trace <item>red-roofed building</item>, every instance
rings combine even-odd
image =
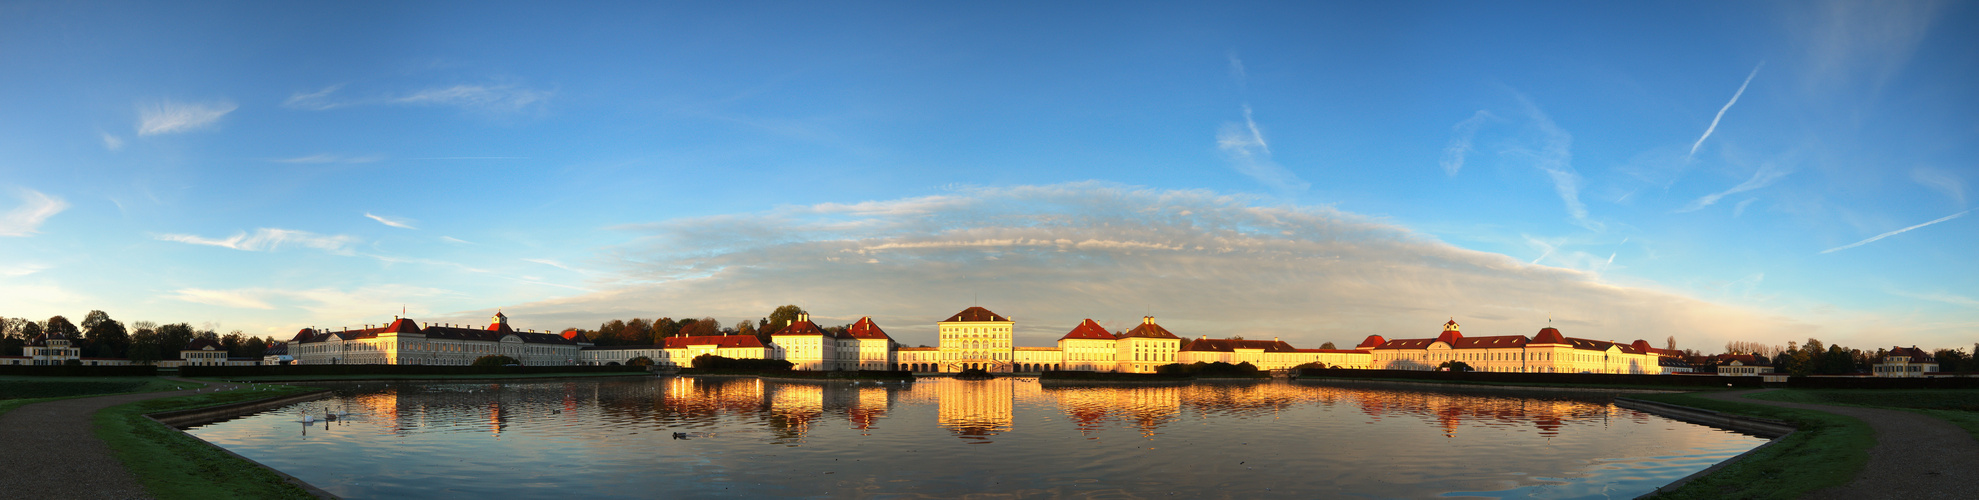
[[[1046,365],[1062,365],[1055,369],[1078,371],[1113,371],[1117,365],[1118,338],[1091,318],[1084,320],[1059,339],[1057,343],[1060,354],[1058,363],[1040,363]]]
[[[969,369],[980,369],[985,371],[1006,373],[1015,371],[1015,358],[1012,340],[1014,320],[983,308],[972,306],[953,315],[946,320],[937,323],[940,355],[937,368],[942,372],[959,372]]]
[[[498,311],[486,327],[477,328],[464,325],[421,324],[408,318],[397,317],[387,325],[370,325],[357,329],[346,328],[335,331],[304,328],[288,344],[289,355],[295,358],[296,364],[396,364],[419,365],[468,365],[482,356],[501,355],[511,357],[528,366],[574,365],[582,362],[578,350],[590,342],[553,333],[518,330],[509,325],[507,316]]]
[[[897,360],[893,350],[897,347],[892,338],[869,317],[862,317],[847,328],[841,343],[845,346],[848,356],[842,357],[847,369],[860,370],[890,370],[896,368]]]
[[[1940,371],[1940,365],[1933,356],[1919,348],[1913,347],[1894,347],[1888,351],[1878,363],[1873,366],[1874,376],[1892,378],[1926,378]]]
[[[1531,338],[1519,335],[1467,337],[1461,333],[1459,325],[1453,319],[1443,325],[1443,330],[1434,338],[1386,340],[1372,335],[1357,348],[1370,354],[1372,367],[1379,369],[1434,370],[1450,362],[1460,362],[1478,371],[1540,373],[1616,373],[1657,374],[1690,370],[1677,352],[1652,348],[1646,341],[1638,340],[1629,344],[1568,337],[1552,326],[1544,328]]]

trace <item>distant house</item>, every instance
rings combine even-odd
[[[128,359],[114,358],[82,357],[80,348],[73,345],[70,339],[59,333],[48,334],[44,333],[29,340],[23,347],[21,356],[0,356],[0,364],[53,366],[69,364],[72,360],[84,366],[118,366],[131,364]]]
[[[1935,358],[1919,348],[1913,346],[1908,348],[1902,347],[1893,347],[1877,364],[1873,365],[1873,374],[1877,377],[1906,378],[1918,378],[1929,377],[1938,372],[1940,367]]]
[[[1771,362],[1764,356],[1753,354],[1724,354],[1711,357],[1712,362],[1718,375],[1723,376],[1758,376],[1773,373],[1774,369]]]

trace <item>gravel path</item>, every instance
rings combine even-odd
[[[1727,401],[1821,411],[1856,418],[1869,424],[1874,431],[1876,443],[1869,451],[1869,462],[1853,481],[1845,485],[1812,492],[1804,498],[1829,499],[1893,498],[1972,498],[1974,485],[1979,483],[1979,443],[1965,430],[1946,421],[1909,411],[1781,402],[1743,398],[1764,390],[1752,390],[1702,394],[1698,396]]]
[[[135,477],[128,472],[103,441],[94,435],[91,423],[95,412],[109,407],[132,402],[232,387],[228,384],[213,384],[207,388],[69,399],[29,404],[0,415],[0,484],[0,493],[12,498],[121,499],[149,497]],[[171,378],[189,387],[199,387],[203,383]]]

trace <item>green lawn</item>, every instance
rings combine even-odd
[[[195,387],[196,384],[172,381],[157,377],[50,377],[28,376],[0,376],[0,415],[26,404],[70,398],[129,393],[167,391]]]
[[[154,497],[162,499],[204,499],[315,498],[305,490],[289,483],[282,476],[255,464],[237,458],[208,443],[144,417],[148,413],[189,409],[319,390],[314,388],[283,386],[264,386],[262,391],[238,390],[155,399],[111,407],[96,413],[93,422],[96,433]]]
[[[1799,430],[1769,447],[1673,491],[1654,497],[1669,499],[1715,499],[1719,498],[1760,499],[1791,499],[1819,489],[1846,484],[1867,464],[1867,452],[1875,443],[1873,430],[1866,424],[1856,419],[1823,412],[1719,401],[1686,393],[1637,395],[1630,397],[1698,408],[1793,422],[1799,425]]]
[[[559,378],[602,377],[651,377],[651,374],[642,372],[597,372],[593,373],[548,373],[526,374],[483,374],[461,375],[279,375],[257,376],[198,377],[198,380],[250,382],[344,381],[371,380],[473,380],[508,379]]]
[[[1856,389],[1789,389],[1755,395],[1760,399],[1787,402],[1858,406],[1909,410],[1939,418],[1960,426],[1979,439],[1979,389],[1860,390]]]

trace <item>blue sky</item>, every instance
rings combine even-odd
[[[932,342],[932,322],[974,302],[1019,318],[1020,337],[1042,346],[1087,316],[1124,327],[1149,313],[1184,335],[1280,336],[1302,344],[1430,334],[1449,316],[1480,334],[1531,334],[1551,318],[1571,335],[1617,340],[1678,338],[1680,346],[1714,350],[1728,339],[1780,343],[1812,337],[1853,346],[1971,346],[1979,298],[1970,185],[1979,179],[1979,7],[1953,3],[1781,2],[1608,5],[1533,3],[930,5],[917,3],[537,6],[517,4],[170,4],[81,2],[0,5],[0,204],[0,315],[37,318],[102,309],[121,320],[181,321],[286,337],[301,327],[384,323],[402,307],[421,321],[475,323],[501,307],[523,328],[591,327],[608,318],[713,316],[731,323],[792,302],[831,322],[871,315],[906,343]]]

